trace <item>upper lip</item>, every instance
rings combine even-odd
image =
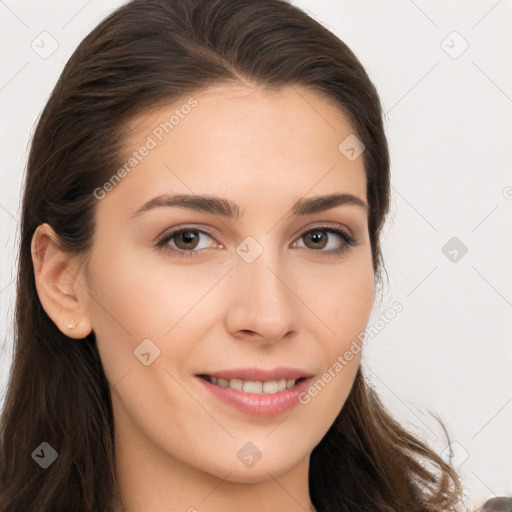
[[[229,380],[237,378],[243,380],[266,381],[285,379],[290,379],[309,378],[313,375],[304,370],[290,367],[281,367],[265,369],[265,368],[254,368],[237,368],[213,371],[209,372],[204,372],[196,375],[206,375],[211,377],[222,378]]]

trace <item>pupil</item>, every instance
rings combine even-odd
[[[185,232],[181,234],[181,236],[182,240],[186,243],[184,244],[189,244],[195,240],[193,239],[197,237],[196,236],[193,232]]]
[[[316,231],[311,233],[310,232],[310,237],[313,242],[317,244],[317,243],[321,242],[322,238],[324,237],[324,233],[321,231]]]

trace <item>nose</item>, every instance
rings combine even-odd
[[[294,280],[293,273],[284,269],[284,264],[271,254],[270,250],[265,250],[253,262],[249,263],[242,258],[236,258],[235,266],[229,274],[229,281],[227,285],[230,295],[226,317],[226,328],[234,338],[257,341],[264,344],[271,344],[291,336],[298,331],[300,316],[303,312],[299,310],[301,302],[297,296],[297,284]]]

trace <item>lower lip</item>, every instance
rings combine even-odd
[[[242,412],[249,415],[263,417],[272,417],[287,412],[297,405],[300,394],[308,388],[311,378],[305,379],[290,389],[286,389],[277,393],[269,394],[248,393],[230,388],[225,388],[212,383],[201,377],[197,377],[209,392],[221,400]]]

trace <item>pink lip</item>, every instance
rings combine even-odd
[[[204,375],[208,375],[211,377],[223,378],[229,380],[236,378],[243,380],[265,381],[285,379],[295,379],[311,377],[313,375],[303,370],[289,367],[278,367],[273,369],[251,368],[230,369],[201,373]]]
[[[210,382],[201,377],[197,377],[204,387],[215,396],[224,402],[232,406],[242,412],[249,415],[263,417],[272,417],[287,412],[297,405],[300,394],[306,391],[310,384],[311,378],[307,378],[297,384],[293,388],[270,394],[249,393],[229,388],[225,388]],[[275,380],[273,379],[265,378],[264,380]],[[240,377],[240,372],[236,374]],[[258,378],[256,380],[262,380]]]

